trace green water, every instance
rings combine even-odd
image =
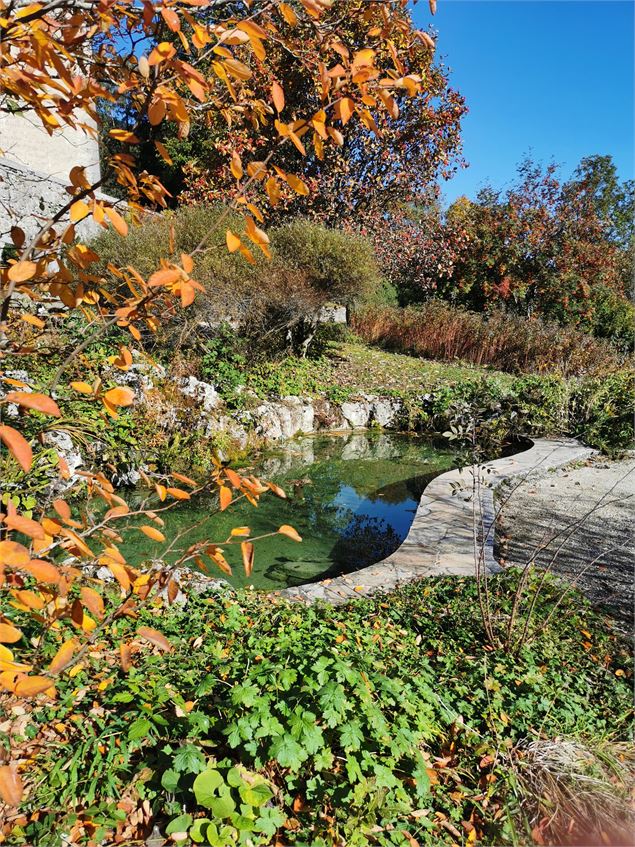
[[[224,545],[225,555],[233,570],[233,575],[225,578],[235,586],[251,585],[259,589],[277,589],[351,572],[380,560],[391,554],[406,537],[423,490],[432,478],[457,464],[456,453],[417,436],[381,433],[350,433],[341,435],[303,437],[265,454],[256,465],[240,469],[281,485],[289,495],[286,501],[269,494],[263,495],[257,509],[243,501],[221,514],[204,518],[215,502],[204,497],[185,502],[162,514],[165,523],[164,534],[169,539],[200,520],[205,521],[184,537],[177,549],[183,550],[196,541],[207,539],[217,542],[227,539],[232,526],[249,526],[253,535],[260,535],[286,524],[293,526],[303,538],[302,544],[280,535],[257,542],[254,569],[249,579],[244,576],[239,546]],[[150,541],[145,536],[128,533],[136,539],[122,546],[122,552],[132,564],[138,564],[152,552],[153,557],[160,558],[166,545]],[[173,563],[179,554],[175,551],[164,558]]]

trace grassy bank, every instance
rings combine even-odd
[[[525,786],[541,784],[532,756],[554,739],[574,739],[613,805],[610,825],[619,830],[625,792],[621,742],[627,742],[631,723],[632,663],[628,648],[578,596],[570,593],[545,631],[516,653],[490,649],[475,610],[475,583],[469,580],[443,578],[413,584],[393,594],[339,608],[298,606],[250,595],[191,595],[186,608],[149,605],[136,620],[124,617],[106,627],[91,650],[59,683],[56,702],[39,696],[26,711],[12,712],[8,695],[4,695],[5,725],[29,790],[18,815],[4,822],[5,843],[55,846],[69,831],[78,843],[137,843],[156,825],[176,843],[312,845],[516,844],[543,843],[575,843],[576,823],[556,817],[548,824],[550,795]],[[509,612],[516,576],[508,574],[491,581],[501,622]],[[137,632],[141,625],[158,625],[171,642],[170,651],[142,645]],[[536,626],[544,620],[562,589],[549,580],[535,612]],[[130,646],[133,664],[125,674],[117,656],[120,641]],[[612,761],[613,781],[602,771]],[[19,612],[5,610],[18,623]]]

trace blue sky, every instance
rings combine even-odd
[[[517,162],[528,152],[540,161],[562,163],[564,176],[570,173],[582,156],[596,153],[613,155],[622,178],[633,178],[634,160],[633,76],[634,56],[634,0],[438,0],[437,13],[432,19],[426,1],[422,0],[413,8],[416,25],[425,29],[431,21],[438,32],[437,51],[451,69],[452,84],[465,96],[470,110],[463,123],[464,155],[471,166],[442,187],[448,202],[465,193],[472,198],[485,182],[502,188],[513,179]]]

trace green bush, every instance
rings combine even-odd
[[[118,267],[131,265],[146,278],[159,268],[162,256],[180,263],[180,253],[192,253],[204,241],[206,250],[196,254],[193,277],[206,288],[205,294],[197,296],[191,309],[178,314],[171,324],[161,327],[158,343],[173,350],[175,343],[192,345],[207,337],[213,327],[228,319],[240,326],[242,334],[250,339],[250,350],[278,353],[290,349],[299,350],[313,329],[311,318],[329,301],[348,303],[362,298],[374,290],[379,280],[370,244],[359,235],[351,235],[299,220],[273,230],[271,235],[272,259],[267,259],[258,248],[253,247],[254,264],[249,264],[240,253],[229,254],[225,242],[226,229],[242,234],[244,227],[241,217],[223,206],[189,206],[146,219],[140,227],[133,228],[125,239],[110,231],[101,234],[92,245],[102,258],[102,271],[107,275],[106,266],[109,262]],[[174,244],[173,254],[168,255],[167,246]]]
[[[634,446],[635,386],[635,370],[623,370],[600,377],[581,380],[572,393],[570,418],[573,434],[579,437],[588,444],[599,449],[608,454],[620,454]]]
[[[595,336],[607,339],[618,349],[625,353],[632,352],[635,344],[635,306],[630,300],[616,292],[604,286],[598,286],[593,289],[591,294],[592,316],[592,330]]]
[[[276,255],[285,263],[302,271],[313,288],[328,295],[328,299],[345,304],[362,300],[372,295],[380,287],[380,278],[371,243],[361,235],[330,229],[303,219],[297,219],[271,231],[271,239]]]

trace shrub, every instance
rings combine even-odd
[[[617,367],[622,360],[608,343],[571,328],[565,328],[536,319],[530,320],[509,314],[502,309],[483,315],[450,306],[442,301],[433,300],[417,308],[366,307],[354,315],[351,328],[367,343],[380,344],[389,349],[433,359],[449,360],[458,359],[478,365],[492,366],[500,370],[516,373],[556,371],[565,376],[577,375],[603,368]]]
[[[287,265],[301,270],[313,288],[328,295],[328,299],[347,304],[370,296],[379,288],[380,279],[371,244],[361,235],[330,229],[303,219],[297,219],[271,231],[271,239],[276,255]]]
[[[580,381],[572,394],[570,417],[572,421],[573,434],[578,436],[588,444],[610,454],[618,454],[633,446],[635,405],[635,372],[631,370],[622,370],[614,373]]]
[[[332,230],[306,221],[296,221],[271,231],[272,259],[254,250],[255,265],[249,265],[240,253],[228,254],[225,245],[226,228],[240,232],[242,224],[236,214],[219,205],[182,207],[175,212],[148,218],[124,240],[110,231],[100,235],[92,245],[102,258],[103,269],[108,262],[118,267],[131,265],[145,277],[156,271],[170,244],[173,249],[169,257],[177,262],[181,253],[192,253],[203,238],[207,238],[207,250],[195,255],[195,279],[206,287],[206,295],[197,298],[192,306],[190,323],[184,327],[184,315],[163,326],[163,344],[173,348],[174,338],[166,341],[165,333],[178,334],[179,343],[190,344],[207,336],[221,323],[231,321],[251,340],[250,350],[266,349],[269,353],[291,348],[299,351],[314,329],[312,318],[322,306],[331,300],[348,303],[371,294],[380,283],[370,245],[363,237]]]

